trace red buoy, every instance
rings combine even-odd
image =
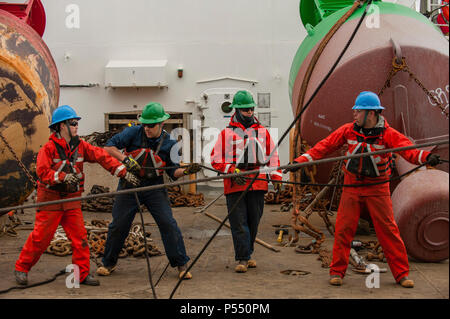
[[[418,171],[405,178],[397,187],[392,194],[392,200],[395,219],[409,255],[419,261],[432,262],[438,262],[449,258],[449,173],[435,169],[427,169]]]
[[[15,16],[21,20],[25,23],[29,25],[42,37],[44,33],[46,24],[46,17],[44,8],[40,0],[30,0],[23,4],[12,3],[0,2],[0,9],[8,12]]]

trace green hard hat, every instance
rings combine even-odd
[[[233,102],[230,106],[230,108],[247,108],[256,107],[256,105],[250,92],[243,90],[239,91],[234,95]]]
[[[161,104],[156,102],[152,102],[150,103],[144,107],[142,114],[138,119],[141,123],[146,124],[160,123],[170,118],[170,115],[165,112]]]

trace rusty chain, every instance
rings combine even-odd
[[[22,161],[20,160],[15,152],[1,132],[0,133],[0,138],[1,138],[3,142],[9,150],[18,164],[22,169],[28,178],[35,188],[37,187],[37,183],[36,181],[29,170],[26,167]]]
[[[5,235],[12,237],[17,237],[18,235],[17,231],[14,229],[23,224],[22,222],[19,218],[15,213],[15,211],[11,211],[11,212],[7,214],[8,218],[8,222],[0,228],[0,236],[1,238],[4,234]]]
[[[105,245],[107,237],[108,227],[109,222],[101,220],[93,220],[89,223],[85,221],[85,227],[87,230],[88,236],[88,240],[91,256],[97,264],[96,258],[104,254]],[[129,256],[140,257],[145,255],[144,235],[140,224],[133,224],[123,246],[118,258],[124,258]],[[46,250],[46,253],[58,256],[64,256],[72,254],[72,250],[71,243],[68,239],[62,227],[58,226],[57,230],[50,244]],[[148,255],[153,256],[162,255],[162,254],[155,244],[148,244]],[[148,241],[152,241],[150,232],[146,232],[145,237],[146,235]]]
[[[284,186],[284,190],[276,191],[270,191],[266,193],[264,197],[265,203],[266,204],[280,204],[291,203],[292,201],[292,194],[293,190],[291,186]]]
[[[197,207],[205,205],[204,195],[201,193],[196,193],[196,194],[189,192],[187,194],[183,192],[179,186],[177,186],[168,188],[168,194],[170,202],[171,207]],[[110,197],[98,197],[100,198],[90,199],[82,202],[82,211],[101,212],[111,212],[113,207],[114,199]],[[93,185],[88,195],[98,194],[105,193],[109,193],[110,189],[99,185]],[[142,209],[146,210],[145,205]]]
[[[409,75],[423,91],[424,93],[436,103],[441,110],[441,113],[446,116],[447,119],[449,119],[449,113],[444,106],[425,86],[410,69],[406,62],[406,58],[402,56],[402,60],[401,64],[396,62],[397,58],[395,56],[392,61],[392,68],[383,86],[378,95],[381,97],[386,89],[391,86],[391,80],[398,72],[402,71],[408,73]]]
[[[193,193],[189,192],[186,194],[182,191],[180,186],[168,187],[168,194],[170,201],[172,207],[199,207],[205,205],[204,195],[201,193]]]
[[[299,233],[303,232],[314,238],[312,240],[307,246],[298,245],[295,251],[298,253],[318,253],[324,249],[319,248],[325,240],[325,235],[317,228],[311,225],[308,219],[313,212],[314,211],[318,211],[318,215],[322,218],[327,229],[330,234],[334,236],[334,227],[329,218],[329,213],[328,206],[332,205],[329,198],[321,198],[317,199],[322,188],[306,185],[298,188],[297,192],[301,199],[293,200],[293,205],[291,221],[291,225],[295,231],[295,237],[291,237],[289,240],[291,244],[298,242],[299,238]],[[340,165],[341,161],[334,164],[334,166],[330,173],[329,182],[342,178],[339,174],[341,168]],[[305,171],[306,174],[310,180],[314,183],[317,172],[316,165],[312,169]],[[302,143],[302,151],[306,152],[310,147],[304,140]],[[316,203],[311,207],[311,203],[316,200]],[[326,194],[320,194],[321,197]]]

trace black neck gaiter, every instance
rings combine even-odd
[[[242,115],[239,109],[237,109],[236,112],[235,111],[237,121],[242,124],[245,128],[246,129],[252,125],[253,123],[254,125],[254,119],[253,115],[249,117]]]

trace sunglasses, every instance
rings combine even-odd
[[[69,125],[73,127],[74,127],[78,126],[78,122],[76,121],[71,121],[73,122],[69,122]]]
[[[159,124],[160,123],[153,123],[151,124],[143,124],[143,126],[149,128],[153,128]]]
[[[254,112],[254,107],[250,107],[252,108],[241,108],[240,110],[243,112],[247,112],[251,111]]]

